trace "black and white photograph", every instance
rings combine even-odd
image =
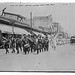
[[[0,3],[0,71],[11,72],[53,72],[62,71],[60,72],[66,71],[70,72],[71,71],[75,71],[75,3],[18,3],[10,2],[8,3]]]

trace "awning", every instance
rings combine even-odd
[[[38,36],[39,34],[40,33],[34,31],[32,32]]]
[[[12,34],[12,26],[8,26],[3,24],[0,24],[0,30],[2,30],[2,33],[8,33]],[[30,34],[30,33],[23,29],[22,28],[14,27],[14,33],[17,34],[26,34],[26,35]]]
[[[12,33],[12,27],[11,26],[7,26],[3,24],[0,24],[0,29],[2,32],[3,33]]]
[[[29,32],[23,29],[15,27],[14,29],[14,33],[17,34],[27,34],[25,35],[31,34]]]
[[[46,36],[42,33],[37,32],[33,31],[33,33],[37,35],[37,36],[40,35],[44,37]]]

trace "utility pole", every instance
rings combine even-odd
[[[12,30],[13,36],[14,38],[14,22],[16,21],[11,21],[10,23],[12,26]]]
[[[31,34],[32,32],[32,12],[30,12],[30,20],[31,30]]]
[[[14,23],[12,23],[12,32],[14,35]]]
[[[13,39],[14,37],[14,22],[12,22],[12,27]]]

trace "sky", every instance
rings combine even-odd
[[[68,4],[64,3],[53,3],[55,4],[45,3],[47,4],[41,3],[43,4],[36,3],[32,4],[34,3],[28,4],[30,3],[1,3],[0,6],[0,13],[1,11],[4,7],[8,7],[7,8],[5,11],[7,12],[19,14],[28,18],[30,18],[30,12],[32,12],[33,17],[39,16],[43,16],[52,15],[54,21],[60,23],[61,27],[63,27],[64,31],[68,33],[70,35],[75,35],[75,4],[73,3],[66,3]]]

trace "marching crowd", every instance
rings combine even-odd
[[[30,53],[35,52],[37,52],[37,54],[43,51],[48,51],[49,47],[49,41],[48,36],[42,37],[44,36],[38,35],[39,36],[32,35],[28,35],[30,34],[26,35],[25,34],[23,35],[17,36],[16,38],[12,36],[10,37],[6,37],[2,39],[6,40],[1,42],[3,42],[4,49],[6,50],[6,54],[9,53],[10,47],[12,49],[12,53],[15,53],[17,50],[17,54],[21,52],[19,51],[21,51],[25,54],[32,52]]]

